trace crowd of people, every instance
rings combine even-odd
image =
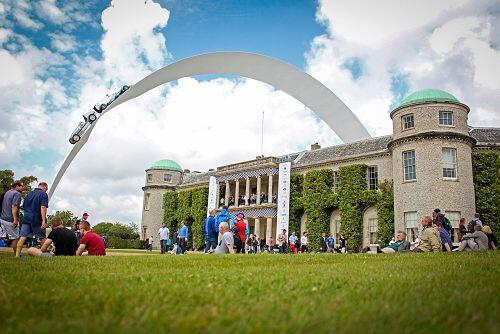
[[[26,242],[30,246],[27,253],[32,256],[83,255],[106,255],[105,239],[92,231],[88,218],[88,214],[84,213],[81,220],[76,221],[72,230],[65,228],[61,219],[57,216],[52,219],[48,228],[47,219],[48,198],[47,193],[48,185],[43,181],[25,197],[23,205],[23,220],[20,219],[21,195],[24,186],[21,181],[15,181],[11,189],[4,194],[1,199],[0,228],[0,239],[7,239],[12,246],[15,256],[19,257]],[[294,231],[289,236],[284,228],[275,240],[272,236],[267,239],[250,232],[243,213],[233,216],[226,205],[219,210],[212,210],[204,221],[203,228],[205,245],[204,252],[208,254],[235,253],[255,254],[264,252],[275,253],[309,253],[309,238],[306,230],[300,237]],[[463,217],[458,225],[458,245],[454,245],[451,238],[451,222],[436,208],[430,216],[425,216],[421,222],[421,230],[413,246],[408,240],[405,231],[398,231],[395,238],[387,246],[376,251],[383,253],[391,253],[412,251],[421,252],[442,252],[497,249],[498,242],[490,226],[483,225],[479,213],[466,225]],[[181,221],[179,227],[170,239],[170,230],[164,223],[158,232],[162,254],[186,254],[189,231],[184,221]],[[333,234],[323,233],[320,238],[320,250],[325,253],[347,253],[346,237],[341,233],[336,244]],[[152,251],[153,247],[154,237],[150,236],[146,241],[147,250]],[[33,240],[38,241],[40,247],[33,247]],[[173,246],[171,251],[166,250],[169,246]],[[261,200],[267,200],[264,196]],[[367,247],[362,251],[368,251]]]
[[[258,196],[256,193],[252,193],[249,197],[248,199],[245,195],[240,195],[238,198],[238,205],[241,206],[246,205],[247,201],[248,200],[248,205],[253,205],[257,204],[257,200]],[[268,203],[272,203],[276,204],[277,202],[277,194],[275,193],[274,192],[270,200],[267,194],[263,192],[262,192],[259,197],[260,197],[260,203],[263,204]],[[235,199],[233,196],[229,196],[228,201],[228,206],[230,207],[235,205]],[[224,204],[224,199],[221,199],[221,203]]]
[[[1,197],[0,228],[0,237],[8,241],[12,247],[15,257],[20,257],[22,249],[26,243],[32,246],[27,249],[28,255],[45,257],[58,256],[106,255],[104,239],[96,233],[92,232],[90,224],[87,220],[88,214],[84,213],[82,219],[77,221],[71,230],[66,228],[61,218],[56,216],[52,218],[49,225],[47,221],[48,197],[48,185],[44,182],[40,182],[37,187],[29,192],[25,198],[22,206],[24,219],[20,220],[21,202],[21,193],[24,187],[22,181],[15,181],[10,189]]]

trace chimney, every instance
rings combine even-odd
[[[321,148],[321,144],[320,146],[317,142],[313,144],[311,144],[311,151],[314,150],[322,149]]]

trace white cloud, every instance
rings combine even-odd
[[[499,66],[500,54],[493,31],[497,27],[499,4],[494,1],[432,1],[404,2],[393,0],[371,2],[359,1],[326,1],[320,1],[317,18],[327,26],[329,34],[315,39],[308,57],[308,72],[319,79],[341,97],[370,130],[372,134],[379,135],[391,132],[391,123],[387,115],[393,100],[391,85],[395,75],[406,77],[410,91],[427,88],[438,88],[447,90],[471,107],[470,122],[474,125],[500,125],[500,114],[496,109],[500,102]],[[345,64],[356,58],[362,65],[362,76],[354,79]]]
[[[67,21],[67,17],[63,11],[58,7],[55,0],[43,0],[38,2],[36,6],[38,15],[47,19],[56,24],[61,24]]]
[[[74,37],[68,34],[64,33],[49,33],[48,36],[49,36],[51,40],[51,44],[54,49],[60,52],[68,52],[73,51],[76,49],[77,45],[76,41]]]

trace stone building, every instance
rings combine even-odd
[[[393,124],[393,134],[361,141],[323,148],[316,143],[309,150],[276,157],[259,157],[255,159],[218,167],[205,173],[191,172],[184,170],[176,163],[170,160],[161,160],[146,170],[146,178],[142,219],[142,238],[155,235],[163,220],[163,194],[168,191],[184,190],[208,185],[210,177],[214,177],[217,185],[216,194],[218,204],[228,203],[231,211],[244,213],[251,232],[267,239],[277,233],[277,195],[279,165],[287,162],[291,163],[291,173],[303,173],[315,169],[331,168],[334,172],[334,192],[337,182],[337,171],[340,166],[357,163],[367,164],[367,186],[371,189],[377,189],[378,184],[385,180],[392,180],[394,185],[395,230],[406,230],[410,241],[414,241],[420,220],[437,208],[444,212],[454,227],[453,236],[455,241],[459,219],[464,216],[468,220],[475,214],[475,197],[472,170],[472,151],[477,150],[500,150],[500,128],[475,128],[468,125],[469,107],[447,92],[431,89],[416,92],[408,96],[390,114]],[[377,242],[377,212],[374,206],[364,211],[363,226],[363,247]],[[337,209],[330,216],[330,231],[337,241],[342,219]],[[301,218],[301,232],[307,229],[307,216]],[[225,192],[219,197],[219,187],[224,184]]]

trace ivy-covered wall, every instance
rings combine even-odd
[[[382,244],[387,243],[394,236],[394,219],[392,182],[381,183],[379,192],[367,189],[367,166],[363,164],[355,164],[341,167],[338,171],[339,183],[338,192],[332,193],[333,171],[328,169],[308,171],[304,174],[292,174],[291,180],[290,219],[290,231],[300,231],[300,218],[304,212],[307,217],[306,227],[309,237],[309,248],[313,251],[320,251],[320,238],[322,233],[328,233],[330,229],[330,215],[333,210],[339,209],[341,220],[341,231],[346,237],[347,249],[352,252],[357,252],[361,250],[363,234],[363,218],[364,212],[368,207],[377,204],[377,209],[379,228],[379,239],[383,240]]]
[[[476,200],[476,210],[481,216],[484,224],[490,226],[498,240],[500,237],[500,156],[499,152],[493,151],[481,151],[473,153],[473,176]]]
[[[164,196],[164,221],[171,231],[172,235],[179,226],[180,221],[184,221],[188,227],[190,236],[188,240],[188,248],[199,249],[203,247],[203,223],[206,215],[208,196],[208,187],[201,187],[199,188],[176,192],[167,192]]]

